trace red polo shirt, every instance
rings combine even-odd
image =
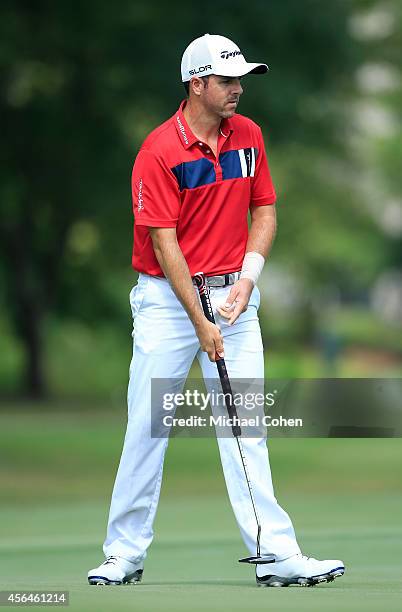
[[[222,120],[216,158],[208,146],[197,139],[191,131],[183,115],[184,101],[175,115],[154,130],[145,140],[137,156],[132,173],[132,188],[134,219],[134,241],[132,265],[138,271],[153,275],[164,276],[155,256],[148,227],[176,227],[178,243],[186,259],[191,275],[202,270],[206,275],[215,275],[241,270],[248,236],[248,213],[250,205],[274,205],[276,197],[269,170],[261,130],[257,124],[242,115],[236,114],[230,119]]]

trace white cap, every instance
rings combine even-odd
[[[206,76],[212,74],[230,77],[239,77],[249,73],[260,74],[267,72],[269,67],[265,64],[259,63],[248,63],[237,45],[228,38],[218,35],[205,34],[191,42],[184,52],[182,59],[181,66],[182,82],[188,81],[195,76]]]

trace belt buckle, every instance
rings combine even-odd
[[[207,277],[207,282],[208,286],[213,287],[225,287],[234,284],[238,280],[239,272],[229,273]]]
[[[207,277],[207,282],[208,286],[213,287],[224,287],[225,285],[225,275],[214,275],[216,276]]]

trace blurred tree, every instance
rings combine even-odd
[[[129,269],[131,233],[130,174],[135,152],[148,131],[174,112],[183,93],[178,74],[181,50],[195,37],[207,31],[223,33],[240,43],[250,59],[266,59],[273,69],[266,79],[250,77],[241,110],[267,127],[276,148],[278,163],[271,159],[278,176],[294,171],[278,190],[288,199],[283,214],[285,228],[281,248],[284,258],[289,245],[299,240],[300,268],[317,277],[328,274],[324,253],[339,261],[339,243],[355,264],[351,274],[340,265],[351,283],[369,260],[372,271],[382,264],[384,255],[374,258],[382,239],[355,206],[353,213],[343,200],[349,188],[328,194],[322,168],[333,154],[345,157],[344,142],[339,136],[343,118],[337,100],[355,98],[354,71],[362,60],[360,46],[349,36],[349,20],[354,11],[377,3],[363,0],[324,3],[320,0],[257,0],[246,6],[240,1],[203,2],[201,19],[198,8],[178,2],[121,0],[117,5],[93,0],[84,2],[4,0],[0,10],[1,114],[3,127],[0,195],[3,209],[0,237],[0,277],[6,286],[3,302],[26,351],[25,389],[33,398],[46,394],[43,337],[44,324],[50,312],[82,318],[96,325],[100,319],[117,316],[111,279]],[[317,218],[311,203],[313,197],[324,202]],[[356,227],[362,228],[362,234],[357,238]],[[314,195],[310,188],[317,181]]]

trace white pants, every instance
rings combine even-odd
[[[130,366],[130,377],[128,389],[128,422],[124,445],[113,491],[104,550],[105,556],[114,555],[136,562],[142,561],[153,538],[153,523],[159,499],[164,459],[168,438],[151,438],[151,378],[179,379],[184,384],[194,358],[198,357],[204,378],[217,378],[217,367],[201,349],[192,324],[166,279],[140,274],[137,284],[129,294],[134,324],[133,356]],[[261,523],[261,554],[274,554],[279,560],[300,552],[289,516],[279,505],[274,495],[269,462],[266,438],[243,438],[242,442]],[[233,378],[264,378],[263,348],[257,312],[259,305],[259,291],[254,287],[247,311],[242,313],[234,325],[230,327],[216,311],[216,306],[223,304],[231,286],[211,289],[211,300],[216,320],[221,329],[224,341],[225,359],[229,376]],[[232,437],[218,438],[220,455],[229,496],[243,539],[251,555],[256,555],[256,525],[236,440]]]

